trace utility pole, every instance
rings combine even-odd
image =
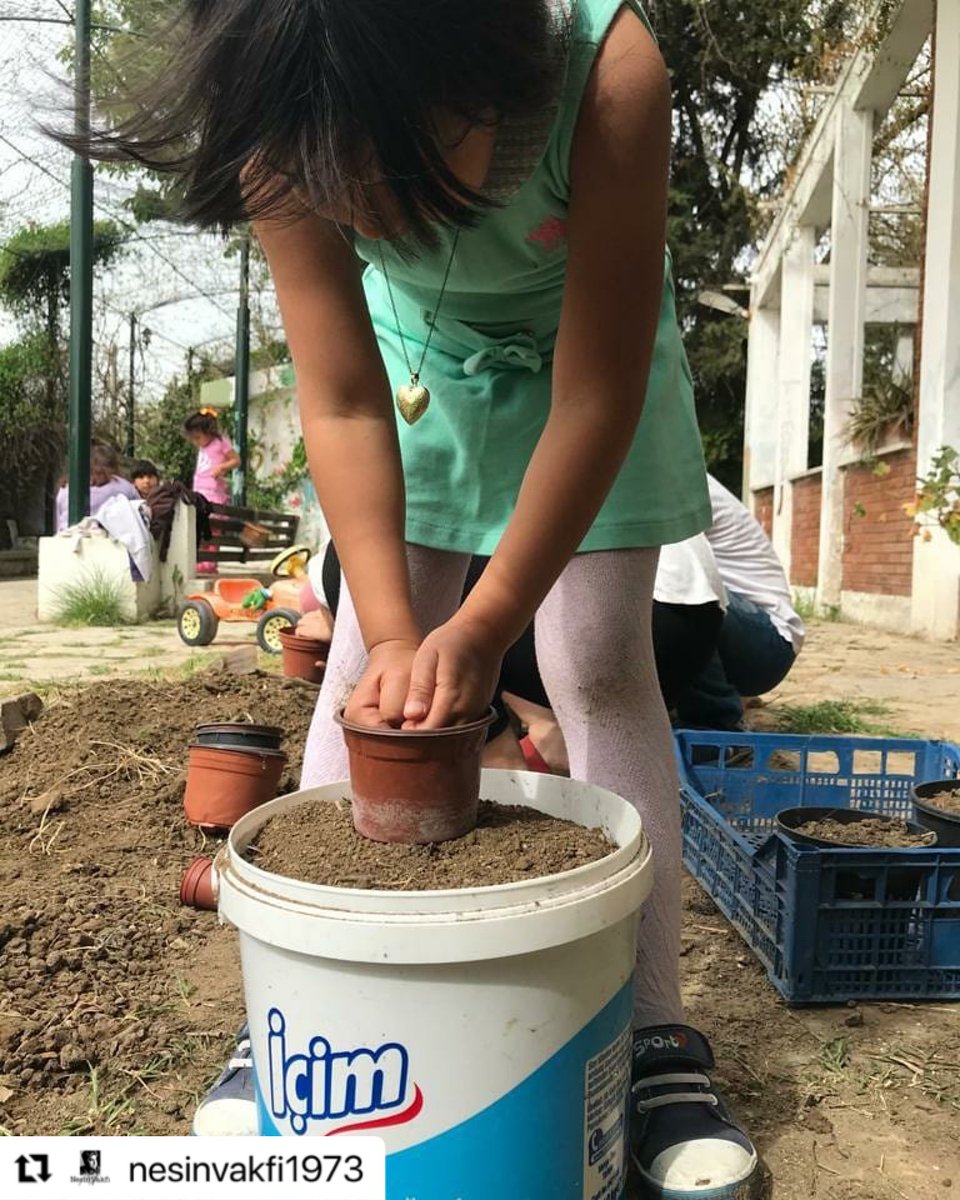
[[[237,317],[235,358],[235,431],[240,465],[236,474],[237,482],[234,495],[236,504],[243,506],[246,502],[248,455],[249,368],[250,360],[249,268],[250,235],[247,231],[242,238],[240,252],[240,284]]]
[[[130,312],[129,317],[129,342],[128,387],[126,417],[126,456],[133,459],[135,450],[135,364],[137,317],[136,312]]]
[[[89,506],[89,466],[91,439],[93,243],[93,170],[88,158],[75,153],[71,167],[69,407],[69,523],[74,524],[87,515]],[[75,0],[75,93],[74,130],[78,137],[85,138],[90,132],[90,0]]]

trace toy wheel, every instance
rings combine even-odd
[[[300,614],[291,609],[281,608],[275,608],[262,615],[257,624],[257,639],[260,646],[266,653],[277,654],[282,652],[282,647],[279,636],[280,632],[292,631],[300,620]]]
[[[188,646],[204,646],[210,644],[216,636],[219,624],[219,619],[211,606],[203,600],[186,601],[181,607],[178,616],[178,631],[181,638]]]
[[[295,545],[284,550],[277,554],[270,564],[270,572],[274,577],[283,578],[293,577],[299,572],[303,572],[312,556],[312,550],[306,545]]]

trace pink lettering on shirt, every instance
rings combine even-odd
[[[527,236],[527,241],[541,245],[547,252],[552,252],[559,248],[567,239],[567,222],[558,216],[550,215],[540,225]]]

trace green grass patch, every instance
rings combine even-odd
[[[112,673],[112,667],[102,664],[92,664],[87,669],[87,673],[90,675],[95,675],[99,676],[104,675],[108,675]]]
[[[89,627],[112,627],[127,624],[123,612],[121,584],[116,580],[110,578],[100,571],[93,571],[86,578],[58,589],[56,596],[55,619],[58,624],[72,628]]]
[[[776,713],[781,731],[798,734],[829,734],[833,735],[856,734],[881,735],[897,737],[917,737],[916,733],[901,731],[891,728],[889,724],[875,719],[890,716],[890,709],[879,701],[841,700],[826,700],[807,705],[777,705]]]

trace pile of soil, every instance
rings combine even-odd
[[[0,935],[0,1124],[17,1132],[143,1132],[134,1122],[132,1103],[111,1103],[107,1121],[99,1108],[105,1094],[128,1095],[151,1087],[161,1066],[170,1073],[161,1094],[161,1119],[148,1132],[183,1132],[195,1098],[241,1020],[241,998],[235,975],[215,1014],[198,1011],[193,1000],[193,953],[210,937],[225,935],[224,952],[235,955],[229,931],[216,931],[216,915],[182,908],[178,900],[179,877],[196,853],[214,853],[219,845],[184,822],[182,800],[187,747],[194,725],[203,720],[252,720],[285,728],[290,762],[280,790],[295,788],[316,691],[266,673],[240,676],[217,670],[175,682],[110,681],[63,694],[0,760],[0,886],[4,898]],[[17,1111],[32,1093],[50,1106],[83,1111],[91,1101],[66,1102],[70,1092],[93,1095],[91,1120],[62,1129],[34,1118],[21,1129]]]
[[[350,802],[345,799],[339,803],[309,801],[276,816],[264,826],[250,855],[266,871],[321,885],[366,889],[415,890],[474,888],[515,882],[569,870],[610,855],[613,847],[603,832],[553,817],[524,806],[506,806],[482,800],[477,829],[460,839],[424,846],[373,842],[354,831]]]
[[[936,836],[928,832],[911,831],[903,818],[884,817],[878,816],[851,823],[845,823],[832,819],[809,821],[795,827],[794,832],[809,837],[841,845],[880,848],[915,848],[933,844]]]
[[[923,803],[952,815],[960,816],[960,788],[942,791],[923,798]]]

